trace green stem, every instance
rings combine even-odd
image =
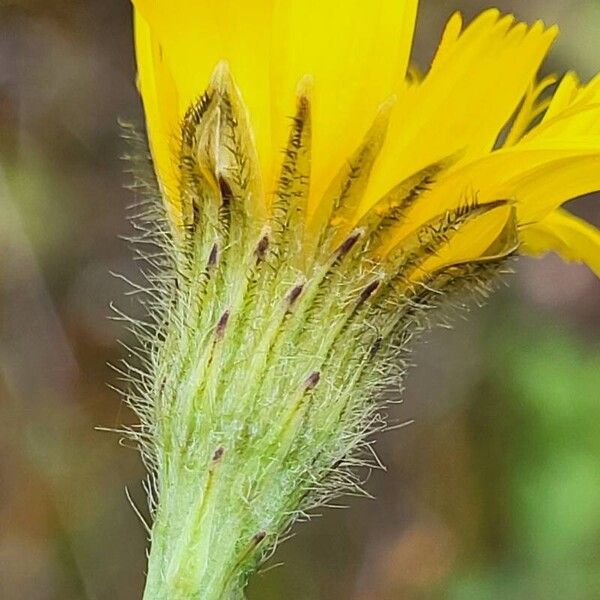
[[[183,548],[180,554],[176,556],[172,550],[170,540],[164,540],[154,539],[149,558],[147,580],[142,600],[242,600],[244,596],[243,590],[246,584],[238,578],[232,578],[229,568],[230,561],[224,560],[222,565],[212,563],[215,568],[197,569],[198,565],[194,555],[195,547]],[[226,548],[215,547],[210,550],[220,555]],[[206,543],[201,539],[194,542]]]
[[[162,498],[152,531],[147,580],[143,600],[243,600],[246,579],[247,561],[255,548],[241,543],[240,518],[235,506],[227,505],[232,498],[222,480],[210,472],[201,493],[184,478],[177,478],[177,483]]]

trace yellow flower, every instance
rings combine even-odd
[[[161,198],[152,182],[144,188],[168,217],[165,229],[147,214],[140,220],[144,243],[157,244],[150,257],[149,324],[138,325],[144,368],[131,368],[134,391],[127,399],[141,420],[128,434],[139,444],[150,473],[148,488],[153,521],[145,600],[172,600],[242,598],[246,581],[295,519],[340,493],[360,489],[354,466],[364,463],[371,434],[386,426],[379,393],[403,379],[409,343],[431,323],[432,309],[469,295],[485,295],[507,259],[519,250],[536,255],[553,249],[569,260],[585,261],[600,275],[600,232],[560,208],[565,201],[600,188],[600,78],[584,86],[570,73],[549,93],[557,78],[537,79],[538,69],[558,31],[539,22],[531,27],[488,9],[466,27],[458,13],[450,19],[430,70],[423,76],[409,63],[418,2],[414,0],[134,0],[137,59],[151,152]]]
[[[571,72],[562,79],[552,97],[539,98],[555,80],[536,82],[537,70],[557,35],[557,27],[546,28],[540,21],[530,27],[492,8],[464,27],[460,13],[450,19],[429,72],[418,83],[404,77],[408,69],[418,0],[345,0],[253,0],[134,0],[139,77],[156,169],[175,224],[181,224],[182,205],[178,170],[182,119],[209,85],[215,67],[226,60],[247,108],[262,178],[263,198],[255,198],[257,212],[270,209],[299,87],[310,87],[312,132],[311,177],[309,209],[313,216],[327,210],[328,192],[339,170],[348,163],[383,106],[388,106],[387,133],[360,202],[344,211],[339,231],[352,230],[364,213],[397,184],[429,165],[447,162],[410,211],[408,218],[388,235],[382,246],[385,252],[429,219],[474,197],[480,203],[503,199],[514,202],[523,252],[537,254],[553,249],[569,260],[584,261],[600,274],[600,234],[595,228],[559,208],[566,200],[600,189],[600,77],[583,86]],[[431,265],[464,260],[483,254],[506,224],[509,208],[490,212],[455,237]],[[503,137],[508,122],[513,128]]]

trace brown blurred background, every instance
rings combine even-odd
[[[135,278],[136,268],[126,243],[117,238],[129,232],[125,211],[130,202],[117,117],[139,124],[143,121],[134,82],[129,5],[123,0],[0,0],[0,600],[128,600],[142,597],[145,535],[125,497],[126,486],[140,505],[142,468],[136,452],[119,446],[117,436],[93,430],[96,425],[114,427],[130,417],[106,382],[116,382],[107,364],[124,356],[115,339],[126,337],[120,324],[108,320],[110,300],[131,313],[138,309],[110,270]],[[382,436],[376,447],[389,472],[372,473],[368,487],[378,500],[351,499],[350,510],[325,510],[324,517],[296,528],[297,537],[281,547],[271,564],[284,563],[258,576],[251,585],[250,599],[357,600],[600,599],[600,286],[587,267],[562,264],[556,257],[520,261],[510,286],[452,330],[436,330],[418,347],[402,405],[394,408],[394,421],[415,423]],[[497,5],[526,19],[540,18],[561,23],[562,36],[545,68],[559,72],[575,67],[585,78],[600,70],[600,2],[593,0],[498,0]],[[426,67],[450,11],[459,7],[471,16],[489,4],[480,0],[423,1],[415,53],[418,65]],[[573,209],[600,225],[600,203],[591,198],[578,200]]]

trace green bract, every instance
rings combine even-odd
[[[271,216],[262,220],[252,215],[251,205],[257,195],[254,152],[237,91],[222,67],[209,90],[187,115],[183,127],[180,161],[182,193],[188,207],[183,232],[173,232],[167,222],[160,196],[148,179],[139,178],[137,187],[148,196],[150,210],[134,221],[141,232],[138,241],[158,249],[140,252],[150,263],[147,309],[152,322],[135,326],[142,345],[140,365],[129,368],[134,384],[129,400],[141,423],[128,434],[138,443],[150,472],[148,490],[153,521],[146,600],[213,600],[241,597],[248,575],[267,557],[294,521],[341,492],[360,492],[360,478],[354,466],[378,465],[370,446],[370,435],[386,426],[377,398],[384,387],[399,383],[405,368],[404,356],[408,342],[424,327],[429,311],[455,290],[487,292],[489,276],[515,248],[513,223],[503,241],[480,262],[459,264],[431,273],[420,273],[418,268],[468,222],[507,203],[469,204],[439,216],[408,237],[389,259],[377,259],[371,248],[386,229],[401,222],[407,209],[445,166],[433,165],[398,186],[346,237],[337,241],[336,218],[360,197],[379,147],[382,122],[376,123],[348,167],[339,174],[339,195],[332,203],[331,214],[322,215],[322,234],[316,248],[303,244],[307,215],[306,200],[310,182],[310,99],[300,95]]]

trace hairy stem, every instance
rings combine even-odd
[[[160,259],[151,258],[147,309],[152,324],[132,323],[140,339],[142,368],[131,366],[126,375],[133,385],[128,400],[141,422],[127,433],[138,443],[149,472],[148,491],[153,524],[145,600],[233,600],[242,598],[246,580],[274,548],[293,522],[343,492],[361,493],[361,478],[355,467],[379,465],[370,448],[370,436],[386,426],[378,393],[404,376],[406,345],[426,326],[431,309],[441,304],[446,292],[485,294],[496,265],[516,249],[516,213],[504,199],[483,204],[465,201],[404,232],[406,214],[446,165],[437,163],[406,179],[364,215],[358,211],[385,133],[388,113],[385,108],[348,165],[343,167],[313,215],[308,214],[311,136],[310,98],[301,92],[277,191],[269,213],[252,136],[239,93],[225,66],[220,65],[205,95],[189,110],[182,123],[177,220],[158,228],[149,216],[139,224],[142,244],[158,245]],[[450,242],[474,221],[495,212],[506,220],[505,231],[478,261],[442,265],[430,271]]]
[[[198,490],[198,480],[181,471],[176,482],[161,498],[151,535],[151,546],[144,600],[235,600],[243,598],[247,572],[257,561],[257,549],[263,537],[262,532],[249,539],[244,534],[245,524],[243,503],[230,492],[236,488],[230,468],[220,468],[218,456],[212,463],[203,482]]]

